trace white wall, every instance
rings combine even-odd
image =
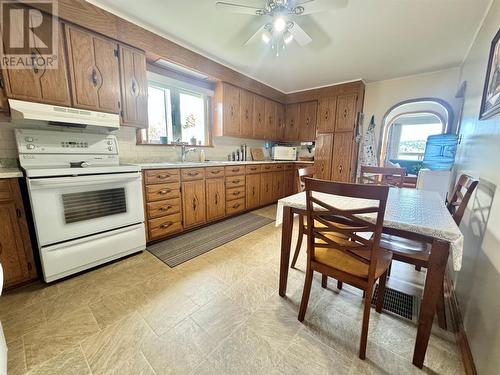
[[[500,21],[500,0],[495,0],[461,69],[460,80],[467,82],[461,131],[463,139],[459,149],[456,164],[456,172],[470,174],[480,179],[477,192],[470,202],[461,226],[461,230],[465,238],[465,244],[462,270],[455,275],[455,287],[464,319],[464,324],[476,365],[479,374],[497,375],[500,370],[500,193],[500,170],[498,162],[500,158],[500,114],[487,120],[479,121],[478,117],[491,41],[499,29]]]
[[[435,72],[370,83],[366,84],[364,104],[363,111],[365,115],[364,122],[364,129],[366,129],[372,115],[375,116],[377,144],[378,148],[381,131],[381,123],[384,115],[391,107],[400,102],[405,100],[426,97],[433,97],[442,99],[448,102],[452,107],[456,115],[458,106],[458,102],[455,98],[459,76],[459,68],[454,68],[446,70]]]

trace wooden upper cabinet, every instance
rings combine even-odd
[[[73,103],[74,107],[113,113],[120,113],[120,90],[118,48],[117,43],[76,27],[65,25],[67,47],[72,87]]]
[[[5,84],[6,94],[9,98],[63,106],[71,106],[70,92],[68,82],[66,58],[64,47],[64,40],[62,33],[62,25],[58,24],[59,29],[58,48],[58,60],[56,69],[41,69],[37,68],[27,69],[7,69],[3,71]],[[49,27],[51,23],[44,23],[37,29],[37,33],[41,33],[50,32]],[[40,54],[35,47],[31,51],[32,56],[36,56]]]
[[[353,147],[354,133],[350,132],[343,132],[334,134],[332,169],[331,178],[333,181],[344,182],[350,182],[351,178],[351,166],[353,158],[353,153],[352,155]]]
[[[315,175],[314,177],[319,179],[330,180],[331,176],[332,158],[332,153],[334,138],[334,136],[331,132],[326,134],[318,134],[315,145],[315,156],[314,161]]]
[[[278,138],[276,136],[277,132],[277,124],[276,119],[277,107],[277,103],[273,101],[266,99],[265,102],[265,115],[264,134],[264,138],[268,140],[274,140]]]
[[[253,117],[254,97],[255,95],[250,92],[245,90],[241,90],[240,95],[240,126],[241,128],[240,133],[241,137],[247,138],[251,138],[253,135]]]
[[[337,97],[328,97],[326,98],[321,98],[318,103],[317,120],[317,133],[323,133],[334,132],[335,130],[336,109],[337,105]]]
[[[5,86],[4,82],[5,82],[1,73],[0,71],[0,112],[8,112],[9,109],[8,105],[7,98],[5,91]]]
[[[206,222],[206,209],[205,186],[205,180],[196,180],[192,181],[187,181],[182,183],[182,199],[183,213],[184,227],[186,228],[202,224]]]
[[[299,141],[315,141],[316,129],[317,107],[317,101],[311,101],[307,102],[300,103],[299,116]]]
[[[265,100],[262,96],[254,95],[254,100],[253,123],[253,137],[259,139],[265,139]]]
[[[289,104],[286,106],[285,121],[285,131],[284,135],[283,140],[290,141],[297,141],[299,138],[299,120],[300,106],[297,102],[296,104]]]
[[[280,103],[276,103],[276,140],[284,140],[285,134],[285,123],[286,125],[285,116],[285,107],[284,105]]]
[[[215,102],[214,121],[214,135],[219,136],[231,136],[240,137],[241,135],[240,118],[240,98],[242,90],[227,83],[221,82],[216,85],[214,98]]]
[[[350,94],[348,95],[342,95],[338,96],[337,101],[335,132],[346,131],[354,131],[356,119],[356,112],[357,94]]]
[[[120,66],[122,115],[122,124],[142,128],[148,128],[148,84],[146,70],[146,57],[144,52],[126,46],[120,45]]]
[[[213,220],[221,218],[225,216],[225,183],[224,176],[220,178],[214,178],[206,180],[206,210],[207,220]]]

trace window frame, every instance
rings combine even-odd
[[[205,109],[204,113],[206,130],[206,144],[198,145],[199,144],[193,145],[189,144],[190,147],[198,147],[202,148],[213,147],[212,126],[213,118],[212,114],[213,98],[212,100],[213,92],[201,86],[199,87],[199,91],[197,91],[197,86],[190,83],[185,83],[175,79],[152,72],[155,76],[151,77],[148,76],[148,90],[150,86],[160,89],[166,89],[170,90],[170,95],[172,118],[172,134],[174,134],[175,127],[174,120],[174,112],[178,112],[176,116],[180,116],[180,104],[178,110],[173,105],[174,96],[179,102],[180,94],[199,95],[204,98],[205,104]],[[147,138],[147,134],[148,128],[144,129],[137,129],[136,136],[136,144],[139,145],[176,147],[180,144],[176,143],[150,143]],[[169,81],[162,82],[162,77]]]

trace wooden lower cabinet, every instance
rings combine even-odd
[[[273,179],[274,173],[272,172],[268,172],[266,173],[262,173],[261,176],[260,187],[261,185],[260,192],[260,205],[262,206],[267,205],[273,202],[274,198],[273,193]]]
[[[316,139],[315,158],[315,177],[319,179],[330,180],[331,176],[332,156],[332,150],[333,144],[334,134],[330,133],[324,134],[318,134]]]
[[[331,178],[333,181],[344,182],[350,182],[352,178],[351,174],[351,170],[353,163],[353,152],[354,134],[351,132],[342,132],[340,133],[335,133],[333,147],[332,170]]]
[[[295,191],[294,187],[295,183],[294,175],[295,177],[295,170],[291,169],[293,170],[286,170],[284,173],[284,186],[283,195],[284,197],[295,194],[294,193]]]
[[[206,192],[206,209],[207,221],[219,219],[225,216],[225,209],[226,211],[225,202],[226,199],[225,194],[225,184],[224,177],[220,178],[214,178],[205,180]]]
[[[246,175],[246,205],[247,209],[256,208],[260,206],[261,175],[258,173],[254,174]]]
[[[265,163],[259,164],[170,169],[144,170],[145,215],[147,220],[147,242],[156,241],[211,222],[274,203],[281,198],[294,193],[296,177],[296,164],[290,163]]]
[[[183,223],[185,228],[187,228],[203,224],[206,222],[206,197],[205,180],[196,180],[194,181],[188,181],[182,182],[182,189]]]
[[[273,201],[280,199],[284,196],[284,171],[280,171],[278,172],[273,172],[272,193]]]
[[[33,257],[33,252],[20,191],[17,179],[5,179],[0,181],[0,262],[3,268],[4,287],[7,288],[26,283],[37,278]]]

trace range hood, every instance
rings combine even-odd
[[[14,120],[33,120],[46,121],[53,124],[58,125],[85,127],[96,127],[105,128],[109,130],[114,130],[119,129],[120,123],[120,119],[118,114],[113,114],[73,108],[17,100],[9,99],[9,104],[11,112],[11,118]]]

